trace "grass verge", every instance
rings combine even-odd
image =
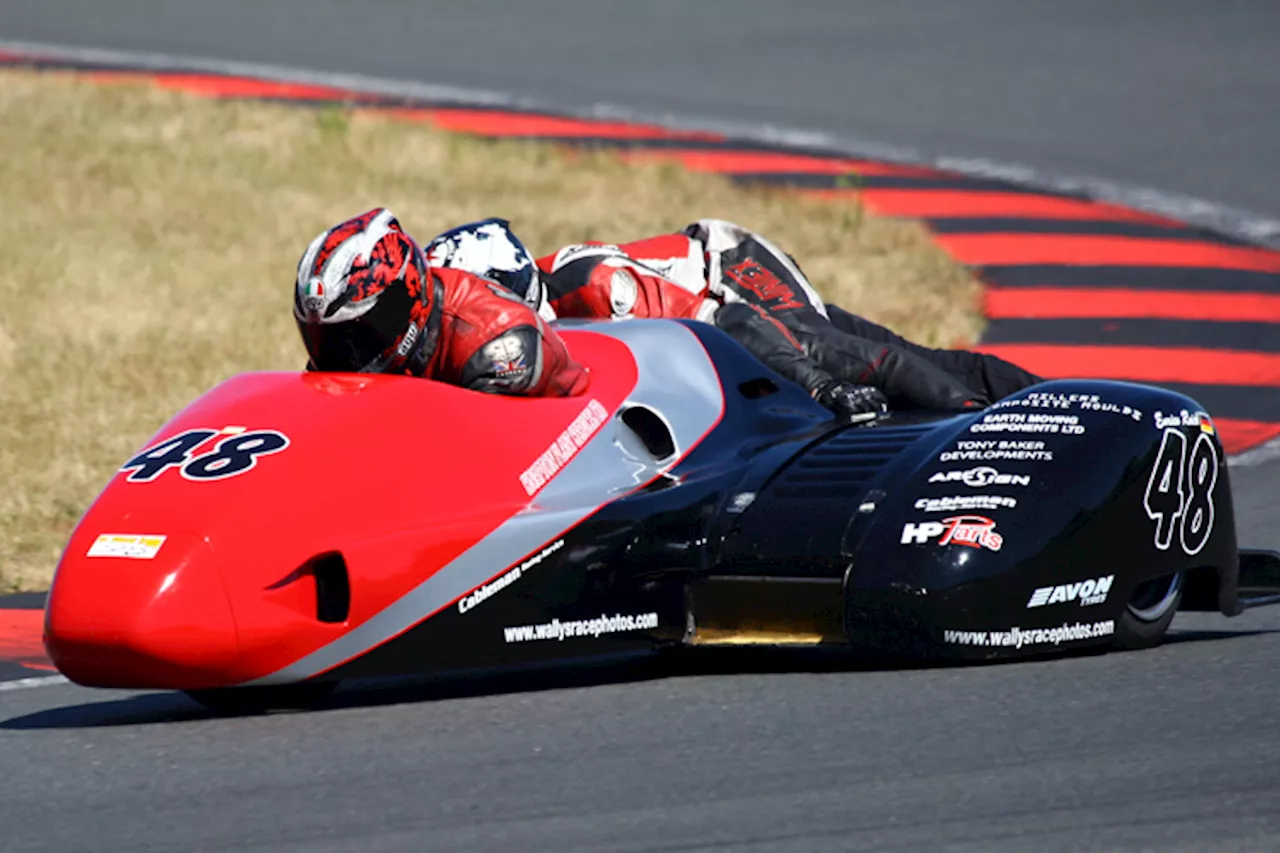
[[[210,101],[140,85],[98,85],[61,75],[7,72],[0,78],[0,393],[0,592],[44,588],[74,523],[118,465],[182,405],[217,382],[243,370],[298,369],[305,359],[291,316],[291,285],[297,258],[312,237],[326,226],[380,203],[388,205],[420,240],[460,222],[491,215],[507,216],[535,254],[587,238],[622,241],[673,230],[705,215],[731,219],[762,232],[793,254],[828,298],[934,346],[974,339],[980,327],[977,284],[933,245],[918,224],[867,217],[846,206],[803,199],[779,190],[750,189],[668,165],[631,166],[606,153],[567,157],[545,146],[478,141],[366,113]]]

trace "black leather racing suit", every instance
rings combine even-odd
[[[718,220],[702,220],[687,227],[683,234],[704,246],[711,295],[726,302],[741,301],[756,305],[783,324],[817,365],[840,381],[875,386],[887,397],[892,408],[960,409],[987,406],[992,400],[984,388],[972,387],[917,351],[899,343],[874,339],[840,330],[826,317],[826,308],[794,261],[764,238],[731,223]]]
[[[863,339],[897,346],[928,361],[962,382],[976,393],[984,395],[992,400],[1000,399],[1045,380],[1015,365],[995,356],[964,350],[931,349],[918,345],[871,321],[829,303],[825,306],[831,324],[841,331]]]

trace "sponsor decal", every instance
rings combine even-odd
[[[984,466],[965,470],[955,470],[935,472],[929,479],[929,483],[960,483],[973,488],[981,488],[992,485],[1009,486],[1029,486],[1032,478],[1028,475],[1000,473],[996,468]]]
[[[1057,646],[1064,642],[1070,642],[1107,637],[1115,633],[1114,620],[1108,620],[1092,623],[1064,623],[1057,627],[1024,629],[1017,627],[994,631],[973,631],[943,630],[944,643],[983,647],[1002,647],[1020,649],[1027,647],[1048,645]]]
[[[1189,555],[1196,555],[1205,546],[1212,532],[1215,519],[1214,491],[1219,474],[1219,463],[1216,445],[1209,433],[1200,432],[1191,443],[1178,426],[1165,429],[1160,447],[1144,494],[1143,505],[1149,518],[1156,522],[1154,545],[1160,551],[1170,550],[1176,532],[1183,551]]]
[[[248,472],[256,467],[259,457],[278,453],[289,447],[290,439],[276,430],[248,430],[242,426],[228,426],[218,430],[204,428],[190,429],[149,446],[119,468],[120,473],[129,472],[125,482],[151,483],[171,468],[179,468],[182,477],[190,481],[203,482],[226,479]],[[217,436],[223,436],[211,448],[196,454],[195,450]]]
[[[962,440],[957,442],[956,449],[942,452],[939,456],[938,462],[975,461],[996,461],[1000,460],[1053,462],[1053,451],[1046,449],[1045,441],[1033,440]]]
[[[303,301],[305,309],[310,312],[319,312],[324,308],[325,302],[325,289],[322,280],[318,277],[311,277],[306,288]]]
[[[505,334],[483,346],[483,356],[491,361],[491,373],[500,378],[509,378],[523,373],[529,369],[524,344],[516,334]]]
[[[1004,508],[1016,508],[1017,502],[1015,498],[1003,496],[981,494],[977,495],[956,496],[933,498],[918,498],[914,505],[915,509],[927,512],[949,512],[983,510],[992,510]]]
[[[1030,609],[1049,605],[1078,601],[1081,606],[1089,606],[1103,603],[1108,595],[1114,580],[1114,574],[1080,582],[1039,588],[1034,591],[1027,602],[1026,608]]]
[[[560,539],[493,580],[461,598],[458,602],[458,613],[465,613],[473,609],[481,603],[520,579],[524,573],[540,563],[564,545],[564,540]]]
[[[608,417],[608,412],[601,403],[592,398],[588,403],[548,449],[544,452],[520,475],[519,479],[527,494],[532,496],[563,468],[603,425]]]
[[[1115,414],[1128,417],[1139,423],[1142,418],[1142,411],[1131,406],[1102,400],[1099,395],[1083,394],[1061,394],[1045,392],[1031,392],[1018,399],[999,401],[991,406],[990,411],[1018,407],[1025,408],[1069,410],[1074,409]]]
[[[396,351],[397,356],[402,357],[406,357],[411,352],[420,332],[420,327],[413,323],[411,323]]]
[[[1079,423],[1079,416],[1073,415],[1026,413],[1000,413],[984,415],[981,422],[972,425],[968,430],[972,433],[1002,432],[1051,433],[1055,434],[1078,435],[1086,433],[1086,428]]]
[[[1179,413],[1166,415],[1162,412],[1157,410],[1154,414],[1155,425],[1157,429],[1162,429],[1182,427],[1196,427],[1204,434],[1211,436],[1216,435],[1216,430],[1209,415],[1203,411],[1191,412],[1184,408]]]
[[[995,531],[996,522],[984,516],[972,515],[963,515],[944,519],[940,521],[910,522],[904,524],[900,541],[901,545],[918,544],[925,544],[932,539],[938,539],[937,546],[942,547],[952,544],[981,549],[999,551],[1003,543],[1003,537]]]
[[[727,508],[726,511],[732,513],[740,513],[745,511],[754,501],[756,497],[756,492],[742,492],[734,495]]]
[[[562,641],[569,638],[580,637],[597,638],[603,634],[622,633],[655,628],[659,625],[658,613],[652,612],[636,615],[603,615],[593,619],[570,621],[562,621],[557,618],[548,623],[503,628],[505,642],[510,643],[547,640]]]
[[[754,294],[757,302],[771,311],[803,308],[807,303],[800,301],[791,286],[779,279],[777,275],[753,259],[748,257],[723,270],[723,276],[737,284],[739,289]]]
[[[154,559],[167,539],[167,535],[101,534],[93,542],[86,553],[86,557],[105,557],[149,560]]]

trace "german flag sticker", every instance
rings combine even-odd
[[[1198,415],[1200,429],[1202,433],[1210,435],[1215,435],[1216,431],[1210,418],[1207,413],[1199,412]]]

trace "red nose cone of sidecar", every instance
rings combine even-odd
[[[70,680],[89,686],[193,689],[226,685],[234,676],[239,654],[236,627],[228,597],[209,548],[198,537],[189,534],[167,536],[152,556],[89,556],[85,553],[64,555],[48,601],[44,643],[52,661]],[[146,554],[155,544],[135,543],[135,554]],[[121,554],[130,550],[127,542],[114,550]]]

